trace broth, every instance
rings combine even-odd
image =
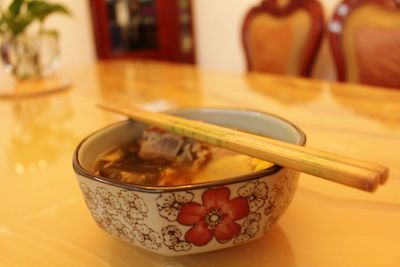
[[[246,174],[272,166],[273,164],[241,154],[193,140],[154,128],[150,128],[144,132],[142,138],[133,142],[118,147],[99,157],[96,161],[93,167],[94,174],[125,183],[153,186],[172,186],[207,182]]]

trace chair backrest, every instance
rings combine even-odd
[[[251,8],[245,17],[242,29],[242,40],[246,57],[248,70],[293,75],[310,76],[312,66],[319,48],[321,41],[324,24],[323,13],[321,5],[316,0],[267,0],[261,2],[258,6]]]
[[[329,36],[329,40],[334,58],[337,71],[338,80],[342,81],[355,82],[372,85],[400,88],[400,1],[396,0],[344,0],[337,8],[331,20],[328,25]]]

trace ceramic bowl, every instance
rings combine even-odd
[[[147,126],[137,121],[127,120],[109,126],[94,133],[83,140],[76,149],[73,161],[74,170],[86,203],[96,223],[107,232],[134,245],[160,254],[173,256],[197,253],[221,249],[241,244],[261,237],[271,226],[275,224],[290,204],[298,183],[298,172],[275,165],[263,170],[240,176],[210,182],[169,187],[144,186],[119,183],[106,178],[94,175],[90,170],[97,157],[106,151],[140,137],[143,130]],[[175,115],[239,129],[296,144],[304,145],[306,139],[304,133],[291,123],[275,116],[255,111],[211,108],[188,109],[171,112]]]

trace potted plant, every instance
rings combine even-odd
[[[45,22],[50,15],[58,13],[66,15],[70,15],[70,11],[65,6],[55,3],[50,3],[40,0],[12,0],[8,7],[3,8],[0,3],[0,35],[1,43],[0,48],[1,58],[7,70],[17,78],[21,78],[39,77],[51,73],[57,64],[59,54],[58,37],[58,33],[56,30],[46,29]]]

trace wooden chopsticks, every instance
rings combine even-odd
[[[174,116],[162,113],[151,112],[118,103],[101,103],[98,106],[104,109],[122,114],[142,122],[162,128],[193,139],[205,142],[283,166],[352,187],[371,192],[375,191],[379,184],[384,184],[388,176],[388,169],[380,165],[322,151],[288,143],[265,137],[247,133],[215,125]]]

